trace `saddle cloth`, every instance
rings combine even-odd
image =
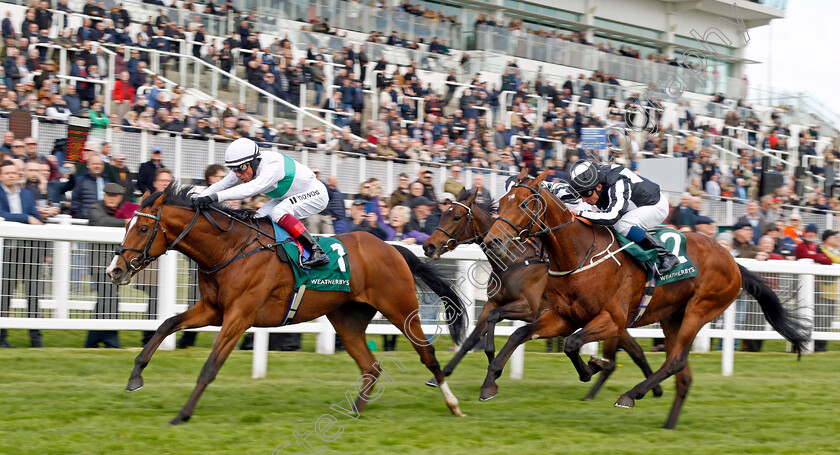
[[[350,273],[349,262],[346,257],[346,251],[342,243],[334,237],[313,236],[331,261],[326,265],[309,270],[301,267],[300,251],[303,251],[303,260],[308,259],[310,255],[309,251],[299,246],[284,229],[280,228],[276,223],[272,223],[275,234],[275,241],[281,244],[277,254],[283,260],[284,253],[288,258],[287,262],[291,265],[295,279],[294,287],[296,291],[304,284],[307,290],[330,291],[349,291]]]
[[[686,252],[686,238],[681,232],[668,228],[656,228],[648,231],[656,236],[662,244],[679,258],[680,264],[670,271],[665,277],[656,273],[655,280],[656,287],[698,275],[698,271]],[[657,261],[657,255],[655,250],[645,250],[627,238],[614,231],[621,247],[627,244],[632,244],[624,250],[633,256],[636,260],[648,273],[648,281],[654,278],[654,272]]]

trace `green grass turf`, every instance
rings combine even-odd
[[[720,353],[690,355],[694,384],[675,432],[661,429],[673,398],[673,378],[665,382],[665,397],[640,399],[633,411],[612,407],[616,397],[642,379],[640,372],[624,353],[619,354],[619,368],[594,402],[579,402],[590,386],[579,382],[571,364],[563,354],[543,354],[544,342],[531,342],[526,356],[524,381],[501,376],[499,397],[489,402],[476,401],[487,368],[483,353],[469,354],[449,382],[468,418],[451,417],[438,390],[422,385],[430,375],[402,337],[396,355],[408,367],[404,373],[386,364],[394,380],[356,421],[329,408],[333,403],[347,408],[344,392],[360,377],[355,363],[344,352],[330,357],[309,352],[269,354],[268,378],[251,380],[251,352],[235,351],[202,398],[191,421],[174,428],[165,426],[186,400],[209,353],[210,334],[199,334],[199,347],[180,351],[158,351],[144,374],[145,388],[130,395],[123,390],[138,350],[79,350],[83,332],[45,332],[46,350],[26,349],[26,332],[14,330],[9,339],[20,348],[0,351],[0,453],[5,454],[169,454],[269,454],[284,441],[296,442],[293,433],[312,432],[319,415],[332,414],[344,432],[333,442],[324,443],[313,432],[307,440],[328,453],[365,454],[443,454],[690,453],[694,454],[725,453],[836,453],[840,448],[840,395],[837,391],[840,374],[840,353],[833,342],[831,352],[805,356],[798,363],[781,342],[767,342],[763,353],[736,353],[734,377],[720,376]],[[122,331],[123,345],[135,347],[141,334]],[[441,364],[452,356],[443,340],[437,344]],[[655,367],[665,358],[659,353],[647,355]],[[314,337],[304,336],[304,350],[312,351]],[[310,453],[302,447],[292,447],[281,453]]]

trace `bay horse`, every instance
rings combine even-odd
[[[488,298],[472,332],[456,354],[443,369],[443,376],[449,376],[466,354],[475,347],[483,335],[487,334],[485,351],[489,362],[495,358],[494,333],[495,323],[505,319],[533,322],[541,313],[550,309],[550,300],[545,291],[548,281],[558,279],[547,274],[548,264],[542,257],[538,239],[527,242],[521,242],[516,249],[509,248],[504,257],[500,259],[483,247],[492,268],[492,274],[488,282]],[[483,239],[495,221],[492,215],[475,202],[477,194],[463,190],[451,207],[442,213],[439,225],[423,245],[425,256],[439,259],[442,253],[454,250],[459,245],[474,243],[484,247]],[[642,349],[627,331],[619,337],[604,341],[604,360],[601,373],[584,400],[593,399],[616,367],[615,360],[618,346],[623,347],[647,378],[652,372]],[[658,385],[653,388],[654,397],[662,396],[662,389]],[[426,382],[432,386],[436,385],[433,378]]]
[[[107,272],[115,284],[128,284],[132,276],[170,249],[177,250],[194,260],[198,266],[201,298],[195,306],[164,321],[136,359],[126,390],[130,393],[143,387],[142,372],[165,337],[179,330],[213,325],[222,326],[217,340],[189,399],[170,424],[175,425],[190,418],[203,391],[213,379],[243,333],[250,327],[274,327],[282,324],[294,290],[294,279],[291,266],[278,258],[272,245],[274,238],[271,219],[254,219],[251,211],[234,211],[218,205],[197,212],[190,205],[191,186],[179,187],[174,181],[165,190],[146,197],[126,228],[125,240],[117,249]],[[362,411],[381,371],[366,342],[365,329],[378,311],[410,338],[422,362],[439,382],[447,405],[454,415],[463,416],[456,399],[445,382],[432,348],[421,329],[414,280],[422,281],[443,300],[450,332],[455,342],[461,342],[465,328],[465,308],[457,293],[440,277],[431,264],[425,264],[407,249],[386,244],[367,232],[336,235],[347,251],[341,260],[346,260],[350,268],[350,291],[305,291],[294,319],[294,323],[311,320],[326,314],[347,352],[357,363],[365,380],[355,403],[358,412]]]
[[[549,274],[563,276],[548,283],[547,293],[553,308],[543,313],[533,322],[517,329],[490,365],[481,393],[482,398],[493,398],[499,390],[496,381],[515,347],[527,340],[543,337],[566,336],[565,352],[571,359],[581,379],[586,382],[597,369],[597,365],[584,363],[579,354],[580,347],[586,343],[613,338],[623,334],[628,326],[643,326],[659,321],[665,336],[666,361],[654,374],[619,397],[615,406],[632,408],[636,400],[671,375],[676,375],[676,396],[664,427],[673,430],[692,381],[687,357],[698,330],[723,312],[737,296],[741,287],[756,299],[768,323],[801,353],[809,337],[807,326],[782,305],[777,296],[761,278],[737,263],[729,252],[713,239],[702,234],[686,233],[686,252],[698,270],[697,276],[656,287],[646,310],[636,317],[645,285],[646,273],[627,252],[621,251],[610,229],[587,222],[576,216],[556,197],[539,184],[547,177],[547,170],[534,179],[523,170],[511,189],[500,201],[500,215],[483,241],[497,254],[502,255],[512,239],[535,237],[543,241],[550,260]]]

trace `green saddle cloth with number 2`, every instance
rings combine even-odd
[[[698,275],[698,270],[686,253],[686,238],[684,234],[671,228],[656,228],[649,231],[670,251],[680,260],[680,264],[670,271],[667,275],[663,276],[657,274],[655,282],[656,286],[670,283]],[[657,254],[655,250],[645,250],[613,229],[621,246],[629,245],[624,251],[633,256],[648,273],[647,281],[650,281],[654,274],[654,268],[657,263]]]

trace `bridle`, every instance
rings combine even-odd
[[[525,227],[518,231],[517,236],[514,240],[525,240],[529,237],[540,237],[545,236],[554,231],[559,230],[571,224],[576,220],[576,216],[572,213],[572,218],[568,221],[564,222],[557,226],[541,230],[534,233],[530,232],[537,220],[534,216],[529,216],[529,222]],[[511,187],[511,190],[518,187],[525,188],[532,192],[532,194],[542,199],[541,192],[543,188],[541,185],[537,185],[537,189],[535,189],[518,181]],[[497,220],[502,221],[512,228],[513,232],[517,232],[518,226],[508,219],[498,215]],[[520,206],[523,210],[526,208]]]
[[[134,272],[138,271],[152,262],[173,248],[189,233],[196,223],[201,214],[219,231],[226,232],[231,230],[235,222],[242,224],[265,237],[272,238],[271,234],[265,232],[255,225],[247,223],[215,207],[211,206],[206,209],[196,208],[194,216],[182,233],[170,244],[165,228],[161,224],[161,218],[162,208],[159,208],[156,215],[135,211],[134,215],[154,219],[155,223],[151,235],[142,249],[127,248],[121,245],[116,248],[114,254],[120,257],[128,266]],[[216,266],[209,269],[198,268],[203,273],[213,273],[234,262],[252,255],[275,247],[286,241],[264,244],[260,240],[260,235],[255,235],[254,237],[245,241],[233,257]],[[166,246],[163,252],[155,256],[150,256],[148,253],[159,229],[163,234]],[[208,212],[212,210],[227,217],[231,220],[230,226],[226,229],[220,226]],[[128,261],[123,252],[139,252],[140,256]],[[245,249],[257,241],[261,247],[245,252]]]
[[[118,245],[115,250],[114,254],[120,257],[132,271],[138,271],[149,264],[154,261],[176,245],[188,234],[195,224],[201,212],[197,209],[195,215],[189,224],[179,236],[170,244],[168,238],[165,228],[161,224],[161,218],[162,208],[159,208],[156,215],[135,211],[134,216],[144,217],[154,219],[155,223],[151,235],[142,249],[127,248],[122,245]],[[163,233],[164,241],[167,246],[162,253],[152,257],[148,253],[157,235],[158,229]],[[138,252],[141,254],[129,261],[124,255],[125,252]]]
[[[436,229],[448,237],[448,241],[443,245],[450,251],[454,250],[459,245],[477,242],[480,238],[478,235],[474,225],[475,219],[473,213],[472,206],[468,206],[460,202],[454,201],[451,203],[467,209],[467,221],[454,235],[438,225]],[[473,236],[468,239],[463,241],[459,241],[458,238],[472,227]],[[450,243],[454,243],[454,245],[450,247]]]
[[[508,219],[500,216],[496,219],[505,223],[512,228],[513,232],[519,231],[517,237],[511,240],[525,240],[531,237],[539,238],[547,236],[552,233],[568,226],[579,219],[573,212],[571,218],[567,221],[556,226],[548,228],[532,233],[530,232],[537,220],[535,216],[529,216],[530,221],[521,231],[517,225]],[[587,260],[591,257],[597,243],[597,237],[594,225],[590,224],[593,235],[593,241],[587,253],[579,264],[574,269],[567,271],[552,271],[549,266],[548,273],[553,276],[563,276],[572,274],[583,268]],[[534,195],[538,197],[542,200],[541,190],[544,188],[538,184],[536,189],[517,181],[511,188],[511,190],[518,187],[527,188]],[[542,240],[540,256],[543,257],[546,242]],[[528,209],[520,204],[520,208],[524,210]]]

